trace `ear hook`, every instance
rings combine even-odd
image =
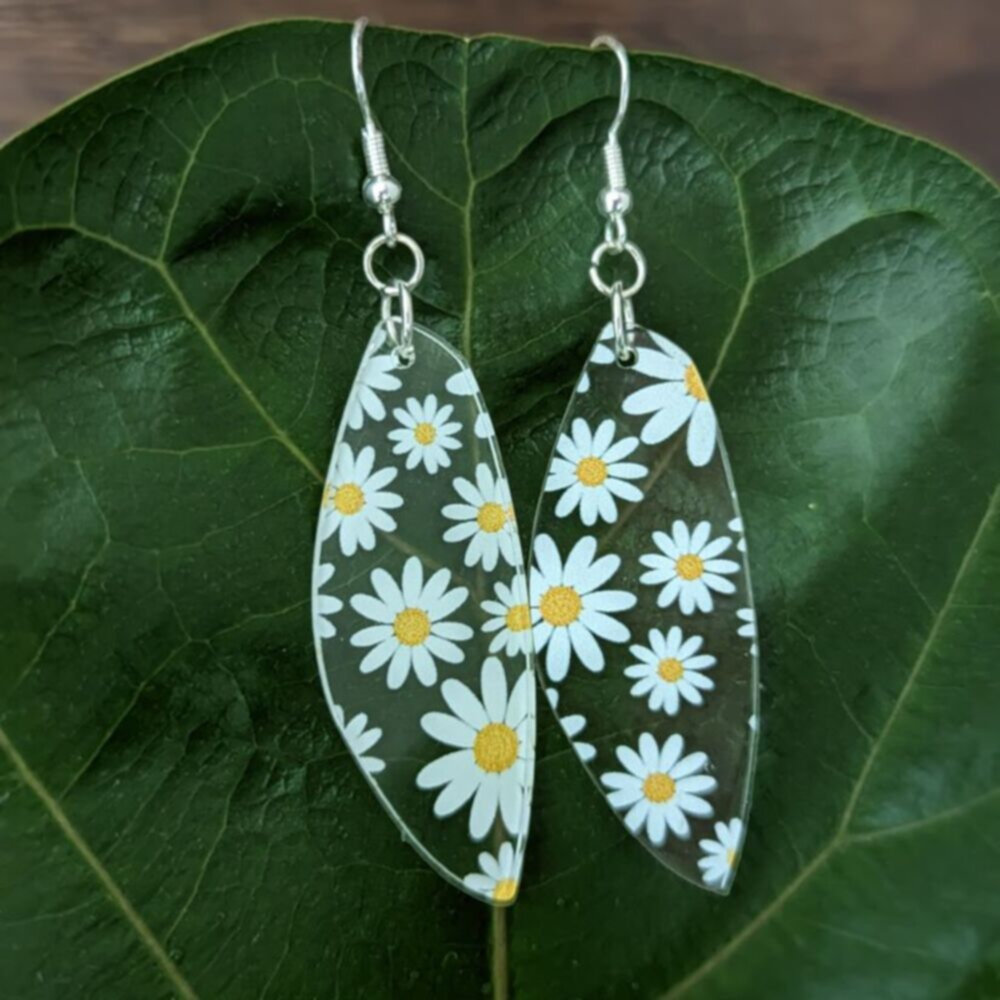
[[[630,97],[630,69],[627,51],[618,39],[610,35],[600,35],[591,42],[591,48],[606,47],[612,51],[618,60],[620,71],[620,88],[618,109],[610,128],[603,149],[607,178],[607,186],[601,193],[599,200],[600,210],[613,224],[616,232],[615,243],[624,243],[624,233],[620,220],[631,209],[632,199],[627,184],[622,151],[619,142],[618,133],[624,121]]]
[[[610,35],[600,35],[592,41],[591,48],[606,47],[616,55],[620,69],[620,87],[618,108],[603,146],[607,184],[598,197],[599,210],[606,220],[604,239],[591,256],[590,279],[598,291],[611,299],[615,352],[619,362],[626,365],[634,362],[636,355],[634,348],[636,323],[631,299],[644,284],[646,273],[645,258],[636,244],[629,239],[625,219],[632,205],[632,195],[628,188],[619,136],[630,98],[630,67],[627,51],[618,39]],[[637,272],[632,284],[626,287],[620,279],[609,286],[600,276],[600,265],[605,254],[617,255],[625,252],[631,257]]]
[[[362,38],[369,19],[365,17],[360,17],[354,23],[351,38],[351,61],[353,80],[358,102],[365,122],[365,128],[378,129],[372,114],[366,90],[363,73],[363,57]]]
[[[619,130],[625,117],[630,97],[630,70],[628,57],[626,49],[618,39],[613,36],[605,34],[597,37],[591,42],[591,48],[597,48],[604,47],[610,49],[618,59],[621,77],[619,104],[617,113],[608,133],[609,140],[617,140]]]
[[[389,169],[384,136],[374,118],[368,98],[363,73],[363,57],[362,38],[368,22],[367,18],[361,17],[354,22],[351,38],[351,63],[354,86],[364,122],[361,135],[368,176],[363,184],[363,193],[365,200],[383,214],[386,224],[386,235],[391,245],[396,239],[395,221],[392,217],[392,209],[401,196],[401,186]]]
[[[381,323],[393,346],[394,353],[401,365],[408,366],[414,359],[412,291],[420,281],[424,272],[424,255],[419,245],[414,239],[398,230],[394,209],[401,196],[402,188],[389,169],[384,136],[373,116],[364,81],[362,41],[368,18],[362,17],[354,22],[351,38],[351,66],[354,85],[364,124],[361,133],[367,173],[362,189],[364,199],[380,213],[382,220],[382,233],[374,237],[365,248],[362,261],[365,276],[381,297]],[[394,247],[399,244],[409,249],[413,257],[413,269],[409,278],[384,281],[377,275],[374,266],[374,256],[381,247]],[[398,316],[393,312],[397,299],[399,310]]]

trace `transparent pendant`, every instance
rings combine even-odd
[[[757,652],[755,620],[742,526],[727,457],[703,381],[690,357],[666,338],[642,329],[635,330],[636,363],[630,368],[617,364],[610,323],[596,342],[563,420],[535,516],[530,593],[536,648],[548,696],[576,752],[625,826],[669,868],[702,886],[723,893],[729,890],[743,840],[756,748],[757,710]]]
[[[407,839],[439,873],[474,896],[500,905],[514,901],[529,822],[534,760],[535,697],[530,623],[522,555],[507,483],[489,417],[471,371],[461,356],[429,330],[413,327],[413,363],[402,363],[380,327],[373,334],[355,380],[333,449],[319,517],[313,568],[313,628],[320,675],[330,709],[347,746],[381,802]]]

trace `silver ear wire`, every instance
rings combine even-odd
[[[603,148],[608,186],[601,192],[599,205],[603,214],[609,217],[625,215],[631,209],[632,199],[628,189],[622,152],[618,138],[618,134],[625,118],[630,97],[630,68],[626,50],[616,38],[610,35],[600,35],[591,44],[592,48],[606,47],[616,55],[620,68],[620,89],[618,110],[608,132],[608,136]]]
[[[625,118],[630,97],[630,67],[627,52],[622,44],[611,35],[601,35],[594,39],[591,48],[607,47],[616,55],[620,69],[619,105],[602,149],[605,165],[607,184],[598,197],[598,208],[606,220],[603,242],[596,248],[591,258],[589,276],[595,288],[612,302],[612,322],[615,338],[615,353],[621,363],[629,363],[634,360],[635,318],[631,299],[643,285],[646,275],[646,263],[643,253],[628,237],[625,216],[632,207],[632,196],[627,184],[624,161],[618,135]],[[609,286],[600,276],[600,264],[606,254],[618,255],[624,252],[632,258],[636,271],[635,280],[626,288],[619,279]]]
[[[366,90],[363,74],[363,53],[362,42],[363,34],[368,22],[367,17],[360,17],[353,23],[351,39],[351,64],[353,80],[358,102],[365,122],[365,127],[376,128]]]
[[[402,193],[401,185],[392,175],[389,168],[384,135],[375,121],[368,97],[363,74],[363,51],[362,40],[368,19],[363,17],[354,22],[351,39],[351,63],[354,86],[364,121],[361,135],[364,155],[368,174],[362,189],[365,200],[383,215],[385,234],[390,241],[395,241],[396,228],[393,210]]]
[[[424,270],[424,255],[417,241],[398,231],[394,209],[401,196],[402,186],[392,175],[389,168],[385,138],[373,115],[364,80],[362,41],[368,18],[361,17],[354,22],[351,38],[351,66],[354,85],[364,124],[361,133],[367,175],[362,188],[363,198],[381,214],[383,232],[370,241],[364,252],[363,265],[366,277],[382,298],[381,311],[383,324],[400,359],[409,362],[413,357],[412,329],[413,319],[411,292],[422,278]],[[393,247],[398,243],[410,250],[414,260],[413,271],[408,279],[383,281],[375,274],[374,255],[382,246]],[[399,315],[394,314],[393,305],[399,306]]]

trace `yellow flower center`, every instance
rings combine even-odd
[[[421,422],[416,425],[413,432],[413,436],[417,443],[423,446],[429,445],[434,442],[437,436],[437,430],[435,426],[428,422]]]
[[[671,683],[676,683],[684,676],[684,669],[681,661],[676,658],[667,658],[660,661],[658,665],[658,675],[665,681]]]
[[[498,881],[493,890],[492,897],[494,901],[500,903],[509,902],[515,898],[517,891],[517,881],[511,878],[505,878]]]
[[[687,393],[698,401],[704,402],[708,400],[708,394],[701,377],[694,363],[687,364],[684,374],[684,380]]]
[[[674,796],[676,789],[674,780],[667,774],[660,772],[653,772],[647,776],[643,784],[643,793],[647,800],[656,804],[661,804],[667,802]]]
[[[473,745],[474,760],[481,770],[491,773],[501,773],[509,769],[516,762],[518,747],[518,739],[514,729],[502,723],[489,723],[478,732]]]
[[[676,561],[675,567],[678,575],[683,579],[687,581],[692,581],[701,577],[704,571],[704,565],[702,559],[698,556],[690,553],[681,555]]]
[[[346,483],[337,487],[327,484],[324,490],[323,506],[327,508],[333,506],[341,515],[350,516],[356,514],[365,506],[365,495],[361,487],[354,483]]]
[[[577,465],[576,474],[579,481],[582,485],[589,487],[601,486],[607,478],[608,472],[606,462],[595,456],[590,456],[582,459]]]
[[[479,507],[477,515],[477,523],[481,531],[488,533],[496,533],[504,527],[507,517],[503,506],[494,502],[488,502]]]
[[[393,627],[393,632],[400,643],[407,646],[416,646],[421,644],[429,637],[431,630],[431,623],[428,615],[424,610],[416,608],[406,608],[395,616]]]
[[[510,632],[519,632],[527,630],[531,625],[531,616],[528,604],[518,604],[510,607],[507,612],[506,617],[506,626]]]
[[[732,849],[728,849],[726,852],[726,861],[727,865],[731,868],[734,864],[736,856],[736,852]]]
[[[555,627],[568,626],[577,620],[582,609],[582,599],[574,588],[570,586],[555,586],[546,591],[541,599],[539,609],[544,621]]]

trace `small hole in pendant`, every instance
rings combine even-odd
[[[411,368],[415,361],[415,352],[411,349],[407,352],[399,350],[394,350],[393,355],[395,359],[397,370],[403,370]]]
[[[627,347],[624,354],[616,354],[616,363],[619,368],[630,369],[636,365],[638,354],[637,350],[633,347]]]

